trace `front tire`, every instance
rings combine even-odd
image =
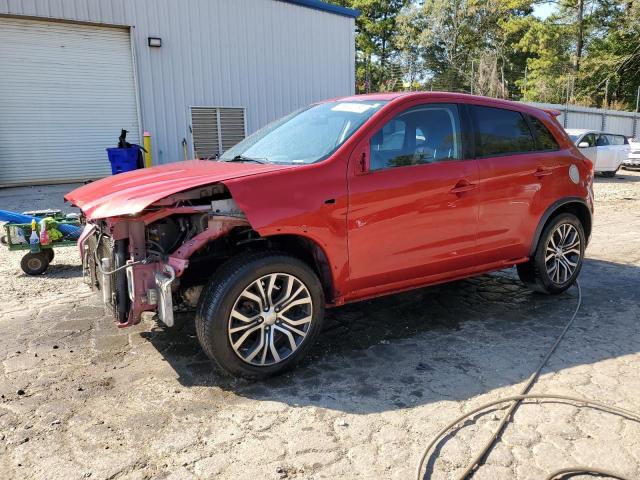
[[[586,239],[581,221],[574,215],[567,212],[554,218],[545,226],[539,240],[535,253],[527,263],[517,265],[518,275],[525,285],[535,291],[547,294],[559,294],[571,287],[579,275],[583,263],[586,244]]]
[[[281,373],[292,367],[306,352],[321,330],[324,314],[324,296],[322,286],[313,270],[301,260],[285,254],[270,252],[261,252],[233,258],[219,268],[201,295],[196,315],[196,328],[199,341],[207,356],[232,375],[253,379],[263,379]]]

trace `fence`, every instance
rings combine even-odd
[[[567,128],[574,128],[589,129],[603,131],[610,133],[620,134],[640,140],[640,114],[631,112],[584,107],[573,105],[567,105],[527,102],[530,105],[542,108],[552,108],[563,112],[558,118],[560,124]]]

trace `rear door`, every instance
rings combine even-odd
[[[627,138],[622,135],[606,134],[609,143],[609,147],[612,151],[611,166],[611,171],[617,171],[620,166],[627,157],[629,152],[629,146]]]
[[[537,223],[535,216],[535,205],[540,199],[552,195],[553,177],[556,172],[555,151],[559,148],[554,138],[540,121],[518,111],[470,104],[469,109],[475,130],[476,148],[480,180],[478,223],[478,258],[483,264],[522,258],[529,255],[532,225]],[[539,139],[533,134],[540,129]]]

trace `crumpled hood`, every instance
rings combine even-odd
[[[290,168],[290,165],[280,165],[192,160],[137,170],[108,177],[85,185],[68,193],[64,198],[82,210],[88,219],[94,219],[138,213],[156,201],[173,194],[194,188],[245,176],[260,174]]]

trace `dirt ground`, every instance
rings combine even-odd
[[[330,310],[327,328],[307,360],[289,375],[259,383],[228,379],[214,371],[198,347],[190,314],[181,315],[174,329],[162,328],[149,319],[131,329],[118,329],[104,314],[99,302],[83,284],[77,254],[74,248],[60,249],[46,276],[26,277],[19,268],[20,253],[0,250],[0,477],[11,479],[141,479],[146,478],[205,479],[411,479],[422,450],[438,430],[462,413],[495,398],[516,393],[558,335],[577,304],[576,289],[556,297],[534,295],[522,287],[512,270]],[[581,278],[584,305],[571,329],[532,392],[565,394],[589,398],[640,412],[640,173],[621,172],[616,179],[596,179],[596,215],[593,237]],[[523,404],[474,479],[540,479],[556,469],[582,464],[614,470],[631,478],[640,478],[640,424],[596,410],[549,402]],[[439,448],[439,456],[427,468],[430,479],[455,478],[495,428],[502,414],[498,409],[466,423]],[[19,210],[58,206],[69,186],[0,190],[0,208]]]

